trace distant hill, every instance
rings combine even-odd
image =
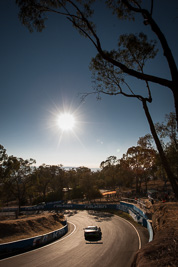
[[[62,167],[66,170],[76,169],[82,166],[76,167],[68,166],[64,166]],[[86,167],[88,168],[93,172],[95,172],[101,169],[99,168],[92,168]],[[84,165],[84,167],[85,167],[85,166]]]

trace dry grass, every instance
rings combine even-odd
[[[22,217],[18,219],[10,220],[4,220],[0,222],[0,243],[4,243],[32,237],[45,234],[49,232],[54,231],[63,227],[62,223],[60,222],[64,219],[63,218],[60,214],[51,213],[47,213],[45,214],[37,215],[26,217]]]
[[[153,205],[154,212],[152,220],[153,224],[154,236],[154,240],[144,246],[144,248],[137,252],[136,256],[133,263],[132,267],[151,267],[149,266],[156,267],[158,266],[163,267],[177,267],[178,265],[178,207],[178,203],[174,203],[168,202],[169,203],[164,203]]]

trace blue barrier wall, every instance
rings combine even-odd
[[[149,221],[147,219],[146,223],[147,221],[147,228],[149,232],[149,241],[150,243],[153,239],[153,230],[151,225]]]
[[[1,259],[10,255],[13,255],[21,252],[28,251],[28,250],[42,246],[55,240],[58,239],[68,232],[68,226],[66,221],[66,225],[62,228],[58,230],[54,231],[44,235],[38,236],[32,238],[16,241],[8,243],[0,244],[0,257]]]
[[[121,207],[123,206],[125,208],[125,212],[129,213],[135,221],[141,224],[148,229],[149,235],[149,241],[150,243],[153,239],[153,232],[152,227],[145,213],[137,207],[135,205],[124,202],[120,202]]]
[[[130,214],[135,221],[141,224],[148,229],[149,235],[149,241],[152,241],[153,237],[153,231],[150,223],[145,213],[137,207],[135,205],[125,202],[121,201],[120,204],[67,204],[63,203],[60,201],[56,202],[45,203],[40,205],[39,205],[28,207],[23,207],[19,210],[22,212],[34,211],[45,210],[120,210],[129,214]],[[15,209],[7,208],[3,209],[0,210],[6,212],[11,211],[15,211]]]

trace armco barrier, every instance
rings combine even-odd
[[[124,202],[120,202],[121,210],[122,210],[130,214],[135,221],[141,224],[145,227],[146,227],[149,233],[149,241],[150,243],[153,239],[153,232],[152,227],[145,213],[137,207],[135,205],[128,203]]]
[[[153,232],[152,227],[149,221],[147,219],[147,228],[149,232],[149,241],[150,243],[153,239]]]
[[[8,243],[0,244],[0,259],[4,258],[8,256],[16,254],[33,249],[44,245],[61,237],[66,233],[68,232],[68,225],[66,221],[66,225],[62,228],[58,230],[54,231],[44,235],[38,236],[31,238]]]
[[[47,211],[54,210],[120,210],[124,212],[128,213],[132,216],[134,220],[141,224],[148,229],[149,235],[149,241],[152,241],[153,237],[153,233],[151,225],[145,213],[133,204],[122,201],[118,204],[105,204],[101,203],[97,204],[98,203],[82,204],[72,204],[62,203],[61,201],[57,201],[57,202],[44,203],[44,204],[28,207],[22,207],[19,212],[26,212],[44,210],[44,211],[49,210]],[[0,210],[6,212],[10,211],[14,211],[14,209],[8,208],[4,208]]]

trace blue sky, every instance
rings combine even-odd
[[[85,166],[91,168],[98,168],[101,162],[111,155],[121,158],[128,148],[136,145],[139,138],[150,132],[141,104],[136,100],[113,96],[103,96],[101,101],[97,101],[94,95],[87,98],[82,104],[78,94],[92,91],[92,81],[89,67],[90,59],[96,55],[96,50],[88,40],[80,36],[65,18],[56,15],[50,16],[46,24],[46,29],[41,33],[29,33],[28,29],[21,24],[18,18],[18,10],[14,0],[0,0],[0,32],[1,36],[0,63],[0,90],[1,94],[0,103],[0,144],[4,146],[8,155],[12,155],[26,159],[32,158],[36,160],[38,165],[43,164],[61,164],[65,166]],[[119,24],[118,20],[112,16],[110,11],[102,7],[102,13],[100,9],[101,2],[97,2],[96,10],[97,32],[105,49],[111,49],[115,47],[120,33],[144,31],[154,37],[148,26],[146,28],[139,18],[135,23],[123,22]],[[153,15],[167,38],[176,60],[178,55],[177,48],[178,2],[171,0],[168,5],[166,0],[160,1],[156,0]],[[169,89],[157,85],[151,84],[153,99],[150,109],[154,122],[163,122],[165,114],[174,111],[173,97]],[[161,50],[154,62],[149,62],[146,69],[148,73],[169,78],[168,67]],[[76,124],[73,130],[69,132],[63,132],[55,125],[56,115],[65,112],[69,112],[75,115]],[[130,83],[135,87],[139,85],[137,80],[130,79]]]

